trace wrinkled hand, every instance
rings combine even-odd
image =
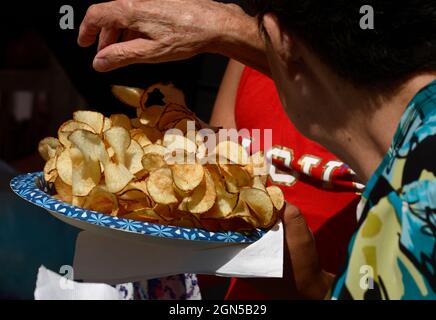
[[[220,40],[225,37],[223,33],[227,25],[233,23],[231,16],[245,15],[237,5],[219,3],[209,0],[119,0],[93,5],[89,8],[80,27],[78,41],[79,45],[85,47],[91,46],[98,39],[98,52],[94,59],[93,66],[98,71],[108,71],[134,63],[157,63],[185,59],[204,52],[214,52],[220,44]]]
[[[289,273],[285,277],[293,280],[295,286],[299,294],[303,297],[313,299],[323,299],[327,293],[333,281],[333,275],[326,272],[320,266],[314,238],[298,208],[287,203],[287,206],[282,217],[284,225],[285,238],[288,257],[289,265],[285,265],[284,273]]]

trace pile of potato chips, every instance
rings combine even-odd
[[[45,160],[44,177],[47,182],[54,184],[57,193],[55,197],[61,200],[83,208],[130,219],[175,226],[204,228],[211,231],[247,231],[256,228],[268,228],[275,224],[279,212],[284,206],[284,196],[277,186],[266,187],[267,172],[257,176],[254,169],[265,165],[264,155],[260,152],[250,156],[240,144],[230,141],[219,141],[212,152],[205,147],[204,141],[195,134],[190,139],[188,133],[188,120],[195,124],[195,130],[212,129],[199,119],[186,107],[183,94],[171,85],[155,85],[146,90],[118,86],[114,86],[112,91],[121,101],[137,109],[138,118],[130,119],[125,115],[117,114],[107,117],[99,113],[90,111],[78,111],[73,114],[73,119],[66,122],[58,129],[58,138],[50,137],[41,140],[38,151]],[[153,93],[161,96],[159,104],[150,105],[150,97]],[[173,128],[180,129],[181,135],[173,132]]]

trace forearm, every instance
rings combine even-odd
[[[239,7],[235,5],[223,4],[225,9],[221,10],[217,19],[217,24],[220,28],[215,41],[213,41],[207,49],[210,53],[217,53],[233,59],[245,65],[255,69],[267,75],[271,75],[265,51],[265,44],[259,30],[257,19],[248,15]]]

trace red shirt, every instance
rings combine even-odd
[[[273,158],[273,163],[277,168],[276,172],[281,174],[276,181],[269,181],[281,187],[287,201],[299,207],[315,236],[321,263],[323,268],[331,272],[336,272],[345,257],[346,247],[356,225],[356,207],[359,200],[358,185],[354,181],[354,173],[334,155],[321,146],[305,137],[297,131],[287,116],[282,106],[273,81],[264,75],[250,68],[245,68],[239,84],[235,109],[235,117],[237,128],[256,129],[272,129],[272,141],[274,154],[281,156]],[[232,279],[226,298],[231,299],[249,299],[290,298],[294,295],[291,288],[286,288],[280,279]]]

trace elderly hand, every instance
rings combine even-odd
[[[228,56],[259,69],[267,68],[263,42],[260,37],[255,19],[245,14],[241,8],[232,4],[225,4],[207,0],[119,0],[94,5],[89,8],[80,27],[78,42],[83,47],[91,46],[99,36],[98,52],[94,59],[93,66],[98,71],[108,71],[134,63],[157,63],[185,59],[204,52],[219,53]]]

